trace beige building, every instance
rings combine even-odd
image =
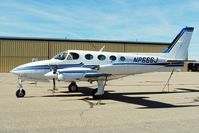
[[[51,58],[59,52],[67,50],[92,50],[96,51],[100,50],[103,46],[105,46],[104,51],[117,52],[160,52],[167,47],[171,43],[153,42],[139,42],[119,41],[115,41],[93,40],[79,40],[65,39],[33,38],[26,38],[4,37],[0,37],[0,72],[8,72],[13,68],[17,66],[25,63],[32,62],[33,58],[35,58],[39,60],[49,59]]]

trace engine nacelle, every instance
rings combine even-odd
[[[96,73],[96,70],[93,70],[89,68],[80,67],[77,67],[73,68],[68,68],[56,70],[58,71],[55,73],[52,72],[54,71],[51,71],[46,74],[45,75],[46,78],[51,79],[56,79],[62,81],[69,81],[82,80],[80,79],[84,78],[85,74]]]
[[[59,80],[66,81],[72,81],[79,80],[83,78],[84,78],[85,74],[91,73],[95,73],[96,71],[97,70],[93,70],[89,68],[79,67],[74,67],[76,68],[71,68],[61,69],[58,71],[58,75],[57,79]]]
[[[84,75],[84,73],[60,73],[62,74],[58,74],[58,80],[65,81],[73,81],[82,79]]]

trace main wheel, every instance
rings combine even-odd
[[[25,95],[25,90],[23,88],[22,90],[18,89],[16,92],[16,96],[19,98],[26,96]]]
[[[71,83],[68,88],[69,92],[77,92],[78,88],[78,87],[75,83]]]
[[[104,95],[93,95],[93,99],[95,100],[102,99]]]

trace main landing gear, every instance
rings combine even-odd
[[[25,95],[25,90],[23,88],[22,84],[22,80],[20,78],[18,81],[18,87],[19,85],[18,89],[19,88],[16,92],[16,96],[19,98],[26,96]]]
[[[104,93],[104,89],[106,82],[106,80],[98,80],[97,82],[98,86],[99,87],[93,90],[93,96],[92,94],[93,98],[94,99],[99,99],[103,98]]]
[[[95,99],[99,99],[103,98],[104,93],[104,89],[106,82],[106,80],[98,80],[97,82],[98,88],[94,89],[92,95],[94,100]],[[69,92],[77,92],[78,91],[78,87],[75,81],[73,81],[73,83],[72,81],[68,87]]]
[[[77,82],[72,81],[74,82],[71,82],[71,83],[68,87],[69,92],[77,92],[78,91],[78,87],[76,83]]]

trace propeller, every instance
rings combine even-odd
[[[53,79],[53,93],[54,93],[56,89],[57,91],[56,86],[56,81],[54,77]],[[53,74],[56,74],[57,72],[57,64],[53,69]]]
[[[57,73],[58,65],[53,65],[55,66],[50,67],[51,72],[47,73],[45,76],[52,78],[53,82],[53,89],[52,90],[50,89],[53,93],[57,90],[58,90],[56,87],[56,77]]]

